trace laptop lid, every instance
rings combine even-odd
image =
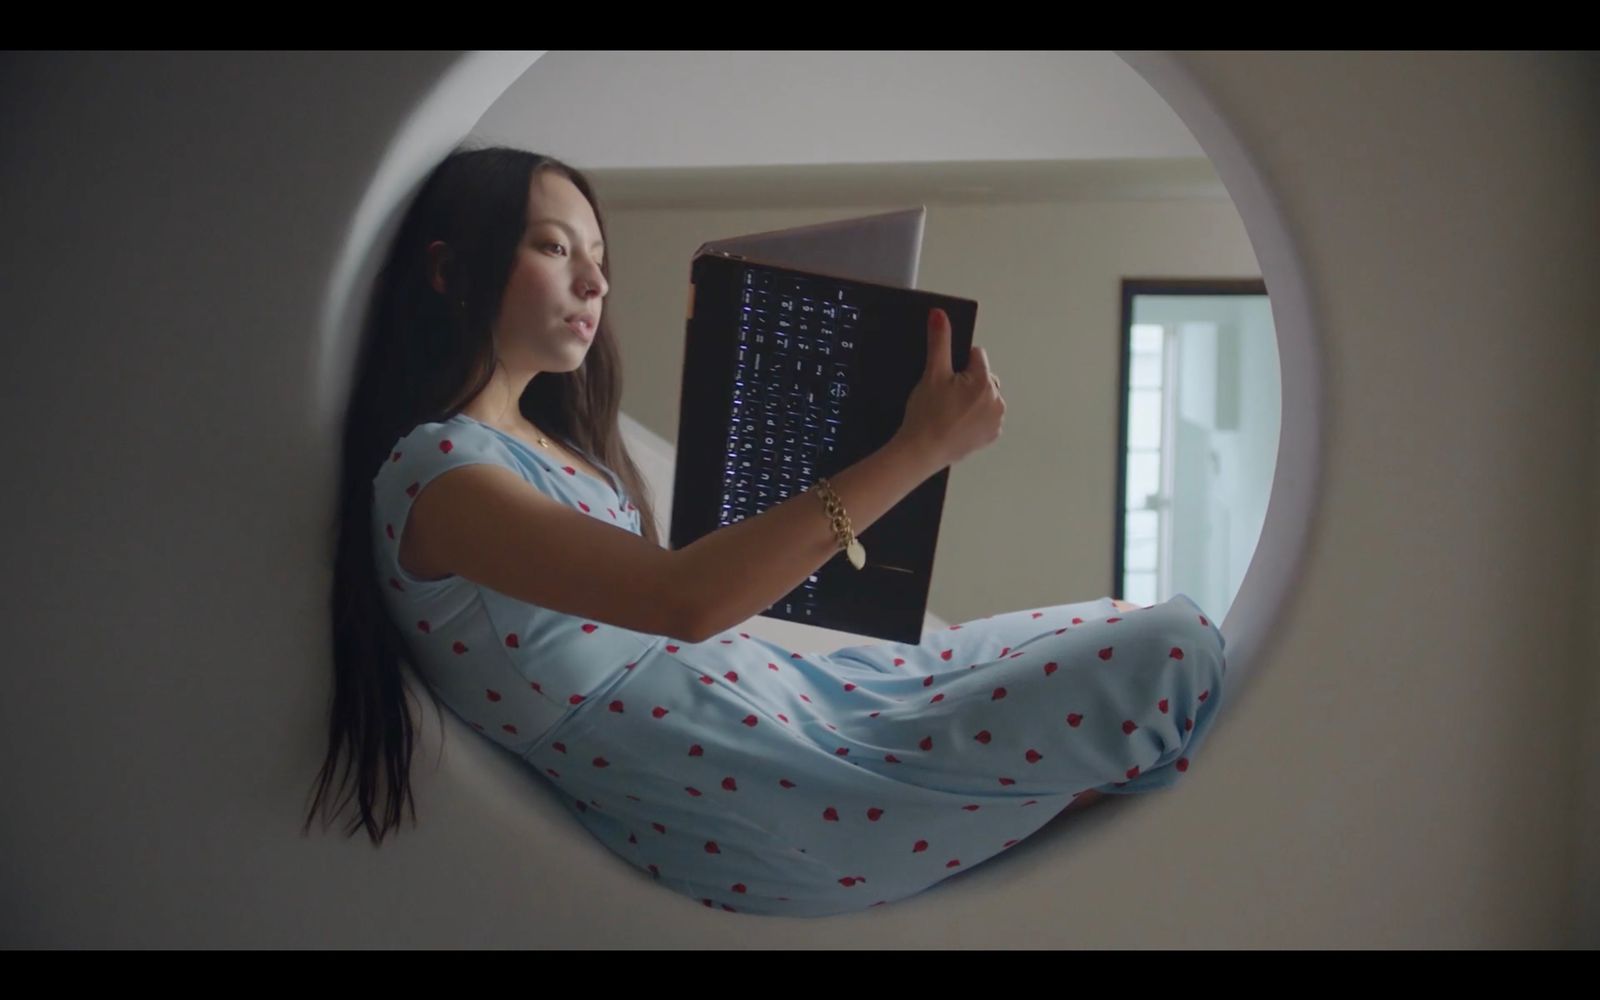
[[[916,288],[926,215],[925,206],[873,215],[711,241],[700,246],[695,257],[714,250],[798,270],[832,274],[872,283],[907,289]]]

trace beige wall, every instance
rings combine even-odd
[[[447,53],[93,53],[0,54],[8,129],[0,179],[10,235],[0,285],[10,325],[0,345],[0,448],[9,488],[0,492],[6,645],[0,764],[0,943],[12,947],[899,947],[1465,947],[1595,945],[1595,740],[1600,723],[1596,491],[1600,325],[1597,80],[1593,56],[1544,54],[1200,52],[1180,56],[1251,151],[1303,255],[1326,369],[1326,465],[1303,570],[1246,686],[1179,788],[1090,810],[916,900],[833,921],[743,920],[660,892],[587,839],[532,778],[461,730],[418,751],[419,826],[380,851],[334,835],[298,838],[298,813],[318,761],[329,694],[326,543],[338,427],[315,406],[323,297],[354,208],[395,133],[454,57]],[[1090,420],[1110,413],[1111,316],[1072,327],[1088,356],[1070,376]],[[1055,472],[1062,502],[1104,523],[1110,437],[1078,444],[1098,486]],[[1037,312],[984,323],[1004,371],[1043,398],[1017,354]],[[1005,448],[1060,439],[1036,412],[1009,415]],[[1104,576],[1105,547],[1062,541],[1055,560],[1086,559],[1090,592]],[[929,261],[928,284],[966,290],[964,271],[945,257]],[[1016,464],[1004,449],[974,458],[966,477]],[[962,490],[952,516],[970,524],[976,497]],[[656,424],[671,411],[645,394],[638,406]],[[952,604],[988,602],[975,592],[941,591]],[[1032,595],[1057,588],[1040,576],[1021,584]],[[650,327],[629,322],[630,351]]]

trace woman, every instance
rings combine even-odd
[[[584,827],[641,871],[705,905],[740,912],[805,916],[848,912],[912,895],[1017,843],[1078,799],[1167,787],[1184,771],[1217,712],[1225,663],[1221,633],[1186,596],[1144,609],[1108,598],[999,614],[928,634],[921,644],[862,645],[807,656],[733,630],[799,585],[925,479],[999,437],[1005,406],[981,346],[964,372],[952,371],[948,318],[930,315],[928,365],[891,443],[805,492],[675,551],[662,547],[647,490],[618,433],[621,366],[603,306],[610,285],[604,219],[583,174],[554,159],[507,148],[457,150],[430,174],[410,207],[376,284],[346,422],[333,601],[336,681],[328,750],[306,826],[327,802],[341,754],[355,767],[356,830],[379,843],[412,801],[408,778],[414,736],[399,659],[414,663],[436,701],[550,779]]]

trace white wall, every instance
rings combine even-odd
[[[0,940],[9,946],[702,946],[709,937],[761,947],[1544,946],[1597,941],[1593,848],[1578,853],[1579,787],[1594,788],[1592,732],[1600,718],[1597,672],[1597,370],[1596,77],[1592,56],[1494,53],[1194,53],[1184,61],[1255,155],[1309,268],[1328,379],[1325,483],[1302,576],[1248,685],[1180,789],[1092,810],[920,899],[849,918],[793,922],[717,914],[643,884],[600,848],[575,840],[554,870],[540,848],[570,840],[570,820],[529,781],[527,798],[502,794],[520,773],[467,739],[452,739],[439,769],[431,743],[417,762],[422,825],[376,853],[360,842],[297,837],[298,810],[318,759],[328,693],[326,528],[331,508],[335,425],[316,416],[319,300],[352,211],[389,140],[451,53],[244,54],[4,54],[0,66],[8,129],[0,171],[8,222],[1,440],[10,488],[0,494],[9,687],[0,703],[6,809],[0,828]]]
[[[484,115],[473,131],[522,144],[587,168],[743,166],[1194,157],[1201,154],[1194,138],[1175,113],[1127,63],[1111,52],[906,52],[552,51],[543,56]]]

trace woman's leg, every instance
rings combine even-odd
[[[1093,789],[1087,789],[1077,795],[1064,811],[1074,810],[1083,808],[1104,797],[1104,794]],[[1113,599],[1114,606],[1120,611],[1139,610],[1142,606],[1118,599]]]

